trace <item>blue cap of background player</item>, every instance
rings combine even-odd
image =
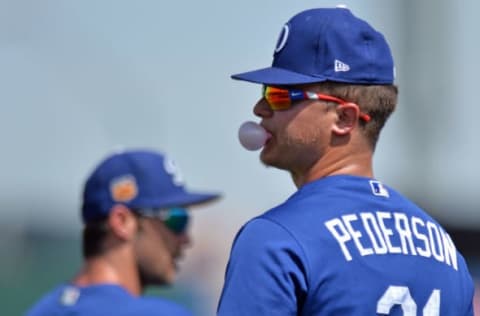
[[[232,75],[233,79],[241,80],[269,85],[292,85],[330,81],[357,84],[394,84],[394,64],[390,49],[384,37],[366,22],[356,17],[344,6],[338,6],[334,8],[321,8],[304,11],[291,18],[282,28],[274,53],[272,66],[270,67],[244,73]]]
[[[101,162],[86,181],[83,195],[82,218],[85,223],[105,218],[109,213],[113,205],[122,204],[130,208],[164,208],[180,206],[188,206],[207,202],[218,198],[220,194],[186,191],[181,173],[173,161],[163,154],[148,150],[132,150],[113,154]]]

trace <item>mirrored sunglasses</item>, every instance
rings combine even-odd
[[[333,102],[341,105],[346,104],[355,104],[358,108],[358,105],[354,103],[346,101],[336,97],[324,94],[313,92],[305,91],[297,89],[287,89],[264,85],[262,92],[262,97],[264,97],[268,104],[271,110],[276,111],[280,111],[287,110],[291,108],[295,102],[306,100],[319,100]],[[360,112],[359,116],[363,121],[368,122],[372,119],[367,113]]]
[[[149,218],[158,219],[162,221],[166,227],[174,233],[179,235],[185,233],[189,223],[190,217],[189,213],[187,209],[182,207],[173,207],[169,208],[164,208],[160,209],[156,208],[147,208],[133,209],[134,212],[140,216]]]

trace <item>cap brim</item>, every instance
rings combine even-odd
[[[176,194],[172,195],[167,198],[158,199],[152,200],[138,200],[132,203],[137,207],[160,208],[176,207],[181,206],[186,207],[205,203],[213,201],[222,195],[215,193],[207,193],[185,192],[180,192]]]
[[[294,85],[312,83],[323,82],[327,80],[327,78],[323,76],[309,76],[287,70],[280,68],[273,67],[265,68],[243,73],[231,75],[231,79],[246,81],[254,83],[269,85]]]
[[[178,198],[176,202],[178,203],[173,203],[173,205],[186,206],[190,206],[202,204],[206,203],[211,202],[219,198],[220,198],[221,195],[216,193],[196,193],[188,192],[183,196]]]

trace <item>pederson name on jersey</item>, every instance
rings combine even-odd
[[[425,257],[434,259],[458,270],[456,248],[449,235],[436,223],[413,216],[409,216],[400,212],[390,212],[379,211],[375,212],[364,212],[348,214],[326,221],[325,225],[337,242],[347,262],[352,260],[352,252],[356,252],[362,256],[393,254],[399,254]]]

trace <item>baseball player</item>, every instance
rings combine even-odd
[[[233,244],[218,309],[219,316],[252,315],[272,315],[344,316],[348,315],[461,316],[472,315],[473,283],[463,257],[456,249],[451,238],[438,222],[404,196],[374,177],[372,166],[372,156],[381,130],[397,103],[397,88],[394,83],[394,64],[388,44],[382,35],[363,20],[356,17],[345,6],[306,10],[294,16],[283,26],[275,48],[272,66],[231,76],[232,78],[262,85],[262,96],[254,107],[254,114],[261,119],[260,125],[268,136],[260,155],[263,164],[288,171],[298,189],[288,200],[246,223],[237,234]]]
[[[187,309],[172,302],[163,299],[141,296],[146,285],[162,285],[174,283],[177,272],[177,261],[182,255],[189,242],[188,230],[189,212],[186,207],[214,200],[219,195],[210,193],[197,193],[186,190],[181,174],[173,161],[162,154],[149,150],[130,150],[111,155],[97,166],[86,182],[83,197],[82,218],[85,225],[83,231],[83,253],[85,260],[83,267],[71,281],[56,288],[46,295],[28,311],[29,316],[94,315],[154,315],[185,316],[192,315]]]

